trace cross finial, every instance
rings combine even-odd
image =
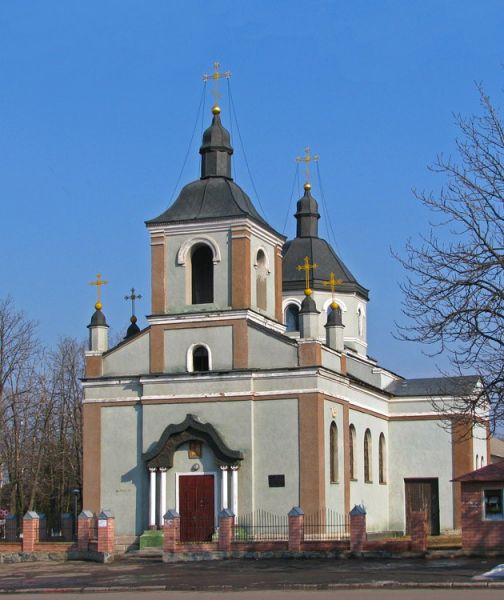
[[[97,301],[95,305],[96,310],[100,310],[102,308],[101,297],[101,286],[109,283],[109,281],[101,279],[101,275],[99,272],[96,276],[96,280],[94,281],[89,282],[89,285],[96,286],[97,290]]]
[[[310,264],[310,260],[307,255],[304,259],[304,264],[296,267],[298,271],[305,271],[305,279],[306,287],[304,291],[306,296],[310,296],[312,293],[310,286],[310,271],[320,266],[316,263]]]
[[[143,298],[141,294],[135,294],[135,288],[132,287],[130,291],[131,291],[130,295],[127,295],[123,298],[128,301],[128,300],[131,301],[131,305],[132,315],[130,319],[132,323],[137,321],[135,314],[135,300]]]
[[[336,286],[340,285],[343,281],[343,280],[335,278],[335,274],[331,271],[329,280],[325,281],[322,282],[324,286],[326,286],[330,287],[332,294],[332,300],[331,307],[333,310],[339,307],[335,300],[335,292]]]
[[[214,104],[212,108],[212,113],[216,114],[220,113],[220,108],[218,105],[219,99],[221,96],[219,88],[219,81],[221,78],[230,79],[232,75],[230,71],[226,71],[222,72],[219,71],[220,66],[221,66],[219,62],[214,62],[213,65],[214,69],[214,73],[210,74],[203,74],[203,81],[206,82],[212,79],[213,83],[211,93],[214,98]]]
[[[310,175],[310,163],[315,162],[319,160],[319,155],[311,155],[309,145],[305,149],[305,156],[300,156],[296,157],[296,162],[300,163],[301,162],[305,162],[305,176],[306,180],[304,186],[304,190],[311,190]]]

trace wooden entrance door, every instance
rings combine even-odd
[[[180,525],[180,541],[210,541],[214,532],[214,479],[213,475],[184,475],[179,477],[179,503]]]
[[[422,511],[426,512],[427,516],[427,531],[428,535],[439,535],[440,531],[439,514],[438,478],[435,479],[405,479],[406,526],[406,533],[410,533],[410,524],[411,512]]]

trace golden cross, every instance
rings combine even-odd
[[[100,310],[102,307],[100,290],[102,285],[105,285],[109,283],[109,281],[101,279],[101,275],[99,272],[96,276],[96,280],[88,283],[90,284],[88,285],[96,286],[97,290],[97,301],[95,305],[95,309]]]
[[[340,285],[343,281],[343,280],[335,278],[335,274],[331,271],[329,280],[325,281],[322,282],[324,286],[329,286],[331,289],[332,295],[332,299],[331,308],[333,309],[338,308],[338,305],[335,300],[335,292],[336,286]]]
[[[301,157],[301,156],[296,157],[296,162],[300,163],[301,162],[305,162],[305,175],[306,179],[305,188],[308,184],[310,187],[306,189],[311,189],[310,180],[310,162],[319,160],[319,155],[311,155],[309,145],[305,149],[305,156]]]
[[[305,271],[305,275],[306,279],[305,278],[306,287],[304,292],[307,296],[311,295],[312,291],[310,288],[310,270],[313,270],[319,266],[317,263],[310,264],[310,260],[307,255],[304,259],[304,264],[296,267],[298,271]]]
[[[203,81],[206,82],[212,79],[213,85],[211,92],[214,98],[214,107],[218,105],[218,101],[221,96],[218,83],[221,78],[230,79],[232,75],[230,71],[226,71],[222,72],[219,71],[220,66],[221,66],[219,62],[214,62],[214,73],[210,74],[210,75],[205,73],[203,76]]]

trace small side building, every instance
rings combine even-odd
[[[460,481],[462,498],[461,504],[462,545],[464,550],[471,553],[500,554],[504,552],[504,460],[498,463],[491,464],[461,476],[454,479],[455,483]]]

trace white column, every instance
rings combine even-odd
[[[238,515],[238,472],[239,466],[232,466],[231,469],[232,472],[231,487],[232,504],[231,506],[233,514],[237,517]]]
[[[228,466],[220,466],[222,474],[221,489],[221,509],[223,510],[228,508]]]
[[[149,528],[153,530],[156,526],[156,468],[149,468],[150,476],[150,497],[149,520]]]
[[[159,524],[162,529],[164,522],[164,516],[166,512],[166,476],[167,468],[160,468],[160,505]]]

